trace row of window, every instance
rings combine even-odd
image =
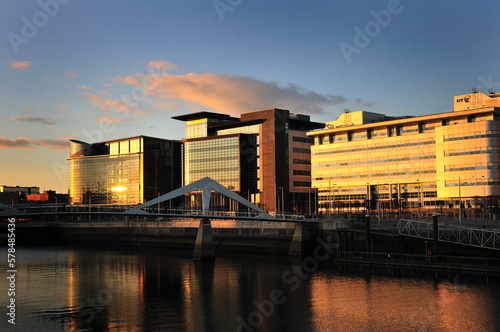
[[[481,138],[500,137],[500,132],[496,131],[488,131],[486,132],[477,132],[473,134],[469,135],[451,135],[443,136],[443,141],[445,142],[456,141],[465,140],[476,139]]]
[[[482,178],[481,180],[479,179],[466,180],[458,181],[455,180],[445,181],[445,187],[456,187],[475,186],[496,185],[500,185],[500,180],[494,179],[486,179]]]
[[[428,139],[426,140],[416,141],[412,142],[406,141],[405,143],[393,144],[379,144],[369,145],[351,148],[339,148],[326,150],[316,151],[312,151],[312,156],[317,156],[331,154],[352,153],[356,153],[364,151],[381,150],[402,148],[416,146],[422,146],[426,145],[435,144],[435,139]]]
[[[301,181],[294,181],[293,184],[296,187],[311,187],[311,182]]]
[[[434,131],[436,127],[441,124],[433,123],[431,124],[424,124],[416,126],[404,127],[392,127],[384,129],[363,131],[361,132],[352,132],[337,134],[332,134],[324,136],[318,136],[316,143],[320,145],[339,142],[360,140],[370,138],[390,137],[408,135],[418,133],[424,133]]]
[[[498,153],[499,152],[497,148],[495,147],[488,146],[487,148],[476,148],[473,150],[470,149],[466,150],[452,150],[444,151],[444,157],[460,156],[467,155],[488,154]]]
[[[464,171],[476,170],[495,169],[500,169],[500,165],[496,163],[488,163],[486,164],[482,163],[484,164],[466,165],[458,165],[444,166],[444,170],[445,172]]]
[[[436,159],[436,155],[431,154],[424,156],[415,156],[411,157],[409,156],[398,158],[381,159],[375,158],[377,159],[361,160],[357,160],[350,162],[339,162],[328,164],[318,163],[312,166],[314,170],[315,169],[326,167],[339,167],[359,165],[373,164],[382,163],[395,162],[408,161],[417,160],[421,160]]]
[[[311,165],[311,160],[297,159],[293,159],[293,164],[300,165]]]
[[[328,205],[330,203],[335,204],[336,201],[345,201],[362,200],[366,200],[368,196],[367,194],[355,194],[347,195],[343,194],[341,195],[319,195],[318,198],[319,203]],[[429,198],[433,198],[437,197],[437,191],[431,191],[429,192],[423,192],[419,194],[418,192],[408,193],[402,193],[401,199],[410,199]],[[380,194],[373,196],[380,200],[390,200],[391,198],[390,194],[386,193],[387,194]]]
[[[312,138],[306,137],[301,137],[293,136],[292,140],[295,142],[297,142],[308,143],[313,144],[314,140]]]
[[[367,188],[366,186],[361,186],[363,187],[335,187],[324,189],[319,189],[318,192],[319,195],[330,195],[334,194],[336,195],[342,192],[352,193],[353,192],[359,192],[363,193],[366,192]]]
[[[330,177],[331,178],[325,177],[318,177],[314,179],[317,181],[326,180],[330,179],[334,180],[343,179],[356,179],[374,177],[400,176],[410,175],[427,174],[431,174],[436,173],[436,169],[427,169],[429,170],[414,171],[398,172],[380,173],[360,174],[360,173],[352,175],[338,175]]]
[[[309,148],[305,149],[307,148],[295,148],[294,146],[293,151],[295,153],[296,153],[310,154],[310,150]]]

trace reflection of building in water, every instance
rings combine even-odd
[[[75,140],[70,140],[69,175],[69,195],[71,204],[99,204],[132,205],[139,204],[171,191],[181,186],[181,143],[178,141],[142,136],[133,137],[90,144]]]
[[[309,132],[308,136],[314,139],[314,144],[311,148],[312,168],[312,186],[318,188],[320,211],[333,212],[371,208],[389,209],[420,208],[434,210],[444,205],[447,209],[451,204],[457,208],[460,196],[465,207],[479,206],[483,204],[494,205],[500,193],[500,93],[485,94],[477,92],[454,97],[454,111],[423,116],[391,118],[384,115],[362,111],[342,114],[336,121],[328,123],[325,129]]]
[[[82,256],[76,256],[70,251],[68,257],[68,306],[73,312],[66,321],[67,330],[72,331],[91,329],[96,330],[118,331],[122,330],[133,331],[142,331],[142,325],[144,321],[144,268],[141,261],[132,256],[113,254],[109,256],[103,256],[99,253],[90,254],[90,260],[87,252]]]
[[[445,279],[440,282],[429,280],[422,280],[410,278],[380,277],[369,275],[357,278],[351,275],[329,275],[311,280],[311,293],[312,323],[316,331],[355,331],[432,331],[457,330],[461,327],[468,327],[472,330],[482,330],[487,324],[491,324],[491,318],[496,317],[494,313],[497,304],[485,303],[483,294],[478,290],[464,292],[465,286],[452,283]]]

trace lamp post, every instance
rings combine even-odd
[[[328,211],[327,215],[330,215],[331,211],[332,204],[331,201],[332,197],[331,197],[332,195],[332,191],[330,179],[329,180],[329,187],[328,204]]]
[[[421,189],[421,185],[419,179],[417,179],[418,185],[418,197],[417,202],[418,210],[418,214],[419,220],[421,215],[420,207],[421,203],[419,202],[421,201],[420,197],[421,193],[420,194]]]
[[[485,219],[486,204],[485,189],[486,185],[484,183],[484,176],[482,176],[483,192],[483,219]]]
[[[461,206],[461,186],[460,177],[458,178],[459,180],[459,225],[461,226],[462,221]]]
[[[283,187],[281,187],[281,209],[283,210],[283,214],[285,214],[285,195],[283,191]]]
[[[308,190],[308,214],[312,216],[311,207],[311,187],[309,187]]]

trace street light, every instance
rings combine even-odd
[[[418,197],[417,201],[418,211],[419,220],[420,218],[421,213],[420,209],[420,205],[421,205],[420,201],[421,201],[420,197],[421,185],[419,179],[417,179],[418,185]]]
[[[486,177],[482,176],[483,192],[483,219],[485,218],[486,204],[485,189],[486,185],[484,183],[484,178]]]

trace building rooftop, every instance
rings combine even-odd
[[[189,121],[203,119],[221,119],[239,121],[239,118],[231,117],[231,116],[227,114],[203,111],[201,112],[193,113],[182,115],[172,117],[172,119],[183,121]]]
[[[180,141],[178,140],[154,137],[145,135],[136,135],[138,136],[134,136],[121,138],[109,140],[99,142],[89,143],[74,139],[69,140],[70,142],[82,145],[102,144],[116,142],[133,139],[140,138],[146,138],[158,140],[171,141]]]

